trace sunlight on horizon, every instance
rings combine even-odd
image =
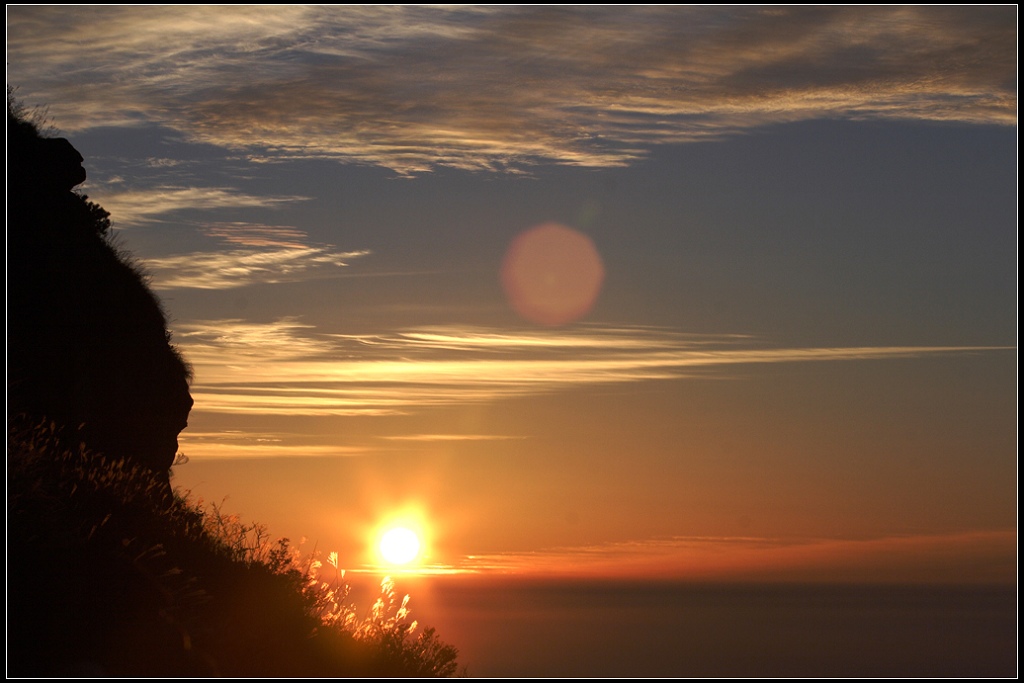
[[[407,565],[419,556],[421,545],[418,535],[413,531],[404,527],[394,527],[383,534],[380,539],[378,547],[379,552],[384,559],[393,565]]]
[[[1018,662],[1014,592],[1019,573],[1018,14],[1017,6],[867,6],[533,5],[79,6],[8,5],[9,335],[9,676],[504,677],[1006,676]],[[437,666],[407,673],[406,663],[433,658]]]
[[[430,538],[429,525],[422,512],[405,510],[401,512],[393,512],[384,518],[373,529],[367,538],[370,548],[370,555],[376,568],[402,572],[417,572],[422,566],[429,555]]]

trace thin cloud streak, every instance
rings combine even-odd
[[[201,232],[207,236],[220,239],[229,244],[253,247],[272,247],[301,249],[307,247],[307,233],[293,226],[267,225],[236,221],[232,222],[208,223],[201,226]]]
[[[522,172],[538,161],[595,167],[623,166],[645,156],[653,145],[717,139],[766,125],[815,119],[902,119],[1016,125],[1016,9],[1012,7],[618,7],[290,7],[226,7],[12,8],[8,10],[8,79],[32,89],[29,96],[49,104],[60,126],[72,131],[92,126],[156,123],[178,131],[190,139],[241,151],[253,162],[319,157],[384,166],[404,175],[445,167]]]
[[[555,392],[592,385],[685,378],[689,376],[727,377],[721,366],[775,363],[843,361],[923,357],[927,355],[994,351],[997,347],[742,348],[737,337],[694,337],[659,329],[591,326],[580,332],[549,332],[550,345],[540,344],[545,335],[535,332],[526,333],[517,347],[514,334],[471,328],[435,328],[386,336],[323,335],[291,319],[265,325],[226,320],[178,325],[177,335],[181,348],[195,368],[195,410],[225,413],[297,415],[403,415],[426,407],[492,401],[511,397]]]
[[[204,289],[228,289],[257,284],[296,282],[334,276],[353,259],[367,255],[369,251],[337,251],[331,246],[267,249],[239,249],[211,252],[199,252],[146,259],[146,269],[152,278],[152,286],[159,290],[181,288]]]
[[[307,233],[293,226],[277,226],[237,222],[205,223],[199,230],[208,237],[218,239],[234,248],[150,258],[146,260],[146,269],[155,290],[201,289],[224,290],[256,284],[271,284],[337,277],[340,269],[346,267],[351,260],[371,254],[369,250],[339,251],[332,245],[315,245],[306,243]]]
[[[205,459],[260,459],[286,457],[322,457],[357,456],[366,454],[369,449],[356,446],[342,446],[327,444],[303,443],[295,443],[296,438],[303,435],[251,432],[224,431],[220,432],[201,432],[188,429],[178,436],[179,452],[189,457],[198,455]]]
[[[387,440],[404,441],[427,442],[470,441],[488,441],[521,440],[527,438],[523,436],[495,435],[476,434],[414,434],[416,435],[393,436],[380,437]]]
[[[1016,530],[987,530],[856,539],[777,537],[717,537],[680,536],[551,549],[525,553],[501,553],[464,556],[448,565],[453,573],[610,577],[641,576],[667,579],[837,581],[860,581],[896,583],[910,580],[941,583],[1010,583],[1016,580]]]
[[[122,228],[142,225],[156,221],[172,213],[187,210],[200,210],[246,208],[272,208],[291,203],[308,200],[308,197],[294,196],[256,196],[247,194],[231,188],[207,187],[156,186],[142,189],[114,190],[101,187],[90,189],[92,199],[97,200],[115,217],[117,227]]]

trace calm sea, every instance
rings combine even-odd
[[[543,582],[508,579],[479,580],[452,577],[413,583],[399,581],[398,590],[411,593],[413,617],[436,628],[443,640],[457,646],[470,677],[591,677],[934,676],[1017,676],[1017,592],[1015,587],[929,587],[782,585],[721,585],[571,581]]]

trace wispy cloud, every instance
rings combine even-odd
[[[230,244],[252,247],[278,247],[299,249],[307,247],[307,233],[293,226],[270,225],[241,222],[206,223],[200,229],[206,236],[220,239]]]
[[[905,347],[771,348],[743,336],[689,336],[658,328],[593,326],[574,331],[529,332],[521,335],[478,328],[444,327],[373,336],[328,335],[289,319],[266,325],[223,320],[178,325],[176,337],[195,370],[195,410],[226,413],[302,415],[392,415],[412,412],[430,406],[480,402],[560,391],[583,386],[684,378],[690,376],[723,376],[724,367],[749,364],[866,360],[917,357],[934,354],[991,351],[992,347]]]
[[[267,249],[237,249],[224,251],[191,253],[146,259],[146,270],[151,276],[154,289],[188,288],[203,289],[226,289],[255,284],[294,282],[332,276],[351,260],[371,253],[367,251],[339,251],[329,246]]]
[[[413,435],[391,436],[381,437],[384,439],[398,441],[431,442],[464,441],[489,441],[518,440],[526,438],[522,436],[475,434],[417,434]]]
[[[355,446],[345,446],[302,442],[295,434],[223,431],[219,432],[200,432],[187,430],[178,435],[179,451],[187,456],[199,452],[204,459],[256,459],[286,457],[331,457],[363,455],[368,449]]]
[[[161,124],[197,140],[243,151],[253,160],[322,157],[380,165],[408,174],[448,166],[470,169],[520,169],[538,161],[589,166],[620,166],[645,155],[652,145],[713,139],[769,124],[821,118],[869,119],[890,118],[1016,125],[1016,9],[1012,7],[501,7],[22,7],[8,8],[8,80],[33,88],[24,95],[49,104],[58,124],[68,131],[102,125]]]
[[[681,536],[548,549],[526,553],[504,553],[461,557],[447,565],[448,573],[509,574],[548,576],[658,577],[676,579],[817,581],[974,583],[1011,583],[1016,580],[1016,552],[1017,534],[1015,530],[985,530],[942,534],[897,536],[857,539],[782,537],[713,537]]]
[[[145,267],[154,288],[160,290],[187,288],[196,289],[227,289],[252,285],[304,281],[338,276],[340,269],[348,265],[351,260],[370,254],[368,250],[340,251],[334,245],[308,243],[306,232],[293,226],[279,226],[235,221],[202,224],[199,229],[203,234],[227,244],[232,248],[146,258]]]
[[[100,188],[90,190],[91,198],[99,201],[114,216],[118,227],[128,227],[143,224],[178,211],[261,207],[268,208],[309,199],[301,196],[253,196],[230,188],[157,186],[143,189],[129,189],[123,190]]]

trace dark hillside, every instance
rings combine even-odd
[[[44,138],[8,98],[8,227],[7,676],[233,676],[442,676],[454,674],[456,650],[438,641],[430,628],[417,635],[389,584],[377,606],[360,621],[338,576],[332,583],[320,580],[316,558],[300,559],[285,540],[270,544],[264,530],[194,504],[170,491],[169,472],[191,405],[188,367],[171,344],[165,316],[141,274],[110,242],[108,213],[72,189],[85,178],[81,157],[66,140]]]
[[[139,271],[116,250],[109,240],[109,214],[72,189],[86,178],[81,156],[67,140],[41,137],[35,126],[19,117],[16,105],[8,104],[7,272],[8,418],[24,415],[49,420],[77,433],[65,435],[113,458],[125,458],[147,467],[166,483],[177,448],[176,435],[185,427],[192,400],[188,389],[189,371],[171,343],[163,311]]]
[[[342,585],[325,583],[317,578],[313,559],[300,560],[284,540],[271,545],[258,525],[245,526],[166,492],[160,479],[146,468],[83,449],[64,446],[55,427],[45,424],[12,428],[8,443],[8,641],[8,676],[230,676],[234,677],[357,676],[446,676],[455,673],[456,651],[438,640],[430,628],[416,636],[392,589],[385,589],[379,606],[359,621]]]

